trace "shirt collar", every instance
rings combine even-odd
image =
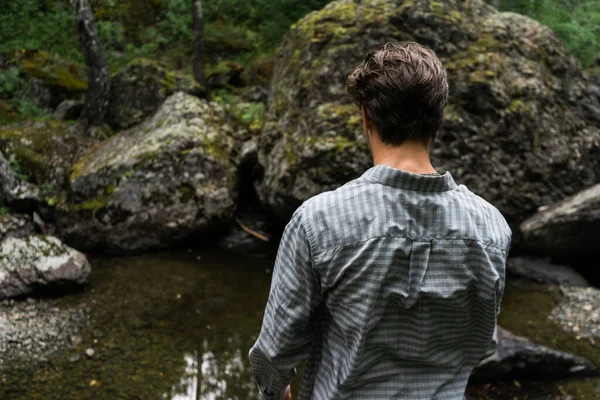
[[[370,181],[393,187],[416,191],[431,192],[441,192],[455,189],[457,185],[449,172],[445,172],[437,176],[431,176],[415,174],[400,170],[384,165],[378,165],[371,168],[364,173],[361,177]]]

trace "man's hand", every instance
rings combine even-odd
[[[289,386],[287,387],[284,395],[283,400],[292,400],[291,389],[291,385],[287,385]]]

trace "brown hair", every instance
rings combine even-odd
[[[409,139],[426,141],[433,140],[442,123],[444,109],[448,96],[447,72],[433,51],[413,42],[401,42],[399,43],[387,43],[375,49],[367,54],[363,63],[357,66],[347,79],[347,90],[357,103],[364,108],[368,123],[374,125],[384,143],[391,145],[398,145]]]

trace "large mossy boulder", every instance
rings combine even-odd
[[[595,273],[595,281],[599,281],[600,274],[597,270],[598,259],[600,255],[600,246],[598,245],[600,236],[600,184],[597,184],[559,202],[543,209],[523,222],[520,227],[523,234],[523,246],[528,252],[551,257],[561,262],[569,264],[586,264],[592,267]]]
[[[123,252],[172,247],[190,240],[215,239],[215,233],[228,226],[233,214],[237,193],[237,172],[235,166],[237,143],[235,138],[238,133],[222,106],[179,92],[168,98],[153,117],[136,127],[112,137],[79,160],[73,168],[71,178],[71,202],[58,207],[58,231],[65,241],[76,248],[99,252]]]
[[[111,83],[111,104],[108,118],[112,127],[116,129],[126,129],[140,123],[155,112],[167,97],[178,91],[182,91],[193,94],[201,94],[204,90],[189,76],[173,72],[168,70],[155,61],[141,58],[131,62],[113,76]]]
[[[287,218],[303,200],[320,192],[334,188],[361,174],[372,163],[363,137],[359,111],[346,93],[345,81],[349,72],[361,61],[368,50],[388,41],[416,41],[434,49],[448,70],[450,85],[450,97],[444,125],[432,150],[434,164],[441,170],[450,170],[456,179],[497,206],[514,227],[541,206],[552,203],[600,180],[600,101],[583,74],[579,62],[569,55],[550,29],[524,16],[499,12],[481,0],[461,1],[339,0],[307,16],[292,27],[281,44],[274,72],[266,121],[260,140],[259,161],[264,168],[264,176],[257,186],[262,202],[282,218]]]

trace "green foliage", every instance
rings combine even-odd
[[[501,11],[511,11],[527,15],[550,27],[562,39],[569,50],[580,59],[584,66],[590,66],[596,58],[600,57],[600,1],[596,0],[503,0],[499,2]]]
[[[20,74],[20,70],[17,66],[12,66],[8,68],[0,71],[0,98],[11,98],[22,90],[25,84],[25,83]]]
[[[17,122],[26,119],[47,119],[50,115],[49,111],[40,107],[37,100],[24,96],[30,88],[31,83],[23,79],[20,68],[16,66],[12,66],[0,71],[0,100],[11,100],[10,107],[10,114],[5,112],[0,112],[0,123]]]
[[[75,20],[68,2],[64,0],[41,2],[37,0],[9,0],[1,2],[0,11],[0,53],[7,53],[12,50],[31,49],[43,49],[52,53],[56,53],[75,61],[83,61],[82,53],[77,45],[77,33]]]

